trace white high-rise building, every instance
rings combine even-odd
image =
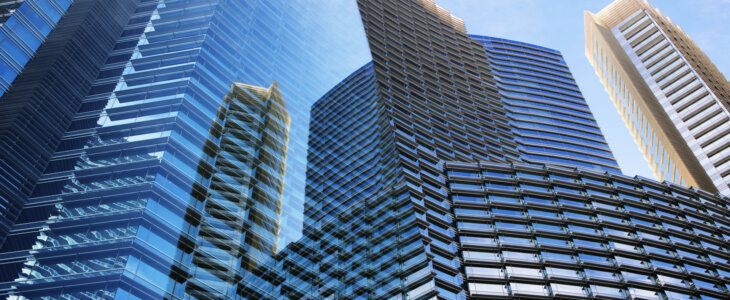
[[[695,186],[708,191],[730,195],[730,87],[725,77],[693,41],[679,27],[644,0],[616,0],[596,14],[585,11],[586,56],[593,66],[626,124],[658,179],[670,181],[687,186]]]

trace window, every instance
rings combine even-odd
[[[510,287],[512,290],[513,294],[518,295],[534,295],[547,296],[549,295],[548,291],[546,287],[542,285],[533,284],[519,283],[515,283],[510,283]]]
[[[495,243],[494,239],[490,238],[479,237],[467,236],[462,236],[460,240],[462,244],[466,244],[482,246],[493,246],[496,244]]]
[[[533,209],[529,209],[528,211],[529,215],[534,216],[539,216],[551,218],[555,218],[559,215],[555,212],[547,211]]]
[[[488,189],[494,189],[511,190],[515,190],[515,187],[511,184],[507,183],[493,182],[488,182],[487,181],[486,186]]]
[[[490,201],[502,202],[513,203],[520,203],[520,199],[516,196],[512,197],[509,196],[497,195],[492,194],[488,196],[488,197]]]
[[[482,190],[482,186],[481,185],[477,183],[461,182],[451,182],[450,184],[451,188],[461,189],[474,190]]]
[[[495,224],[496,228],[501,229],[513,229],[520,230],[524,231],[528,229],[527,225],[518,223],[513,223],[497,221]]]
[[[520,186],[521,189],[526,190],[537,191],[544,192],[548,192],[551,190],[546,186],[537,185],[533,184],[529,184],[521,183]]]
[[[586,207],[587,205],[585,202],[576,200],[567,199],[563,198],[559,198],[558,201],[560,203],[564,205],[571,205],[581,207]]]
[[[463,251],[463,255],[465,260],[470,261],[500,261],[500,259],[497,252],[492,252],[470,251]]]
[[[502,251],[502,255],[505,260],[522,261],[534,262],[538,261],[538,256],[534,253],[525,252],[509,251]]]
[[[487,176],[503,178],[512,178],[513,176],[512,174],[504,172],[500,172],[491,170],[487,171],[485,171],[484,170],[483,175]]]
[[[579,280],[583,278],[579,270],[567,269],[551,267],[546,267],[545,270],[547,276],[551,278],[555,277],[564,278],[575,279]]]
[[[507,275],[510,277],[533,278],[538,279],[542,279],[544,276],[541,269],[531,268],[520,267],[508,266],[506,269]]]
[[[556,231],[562,232],[564,231],[562,226],[558,225],[549,224],[543,223],[533,222],[532,224],[533,228],[537,230]]]
[[[509,236],[499,236],[498,240],[502,243],[512,244],[525,245],[531,245],[533,244],[533,240],[528,238],[515,237]]]
[[[567,240],[555,238],[551,238],[539,236],[537,238],[538,243],[542,244],[543,245],[547,245],[563,247],[569,248],[571,246],[570,245]]]
[[[469,195],[460,194],[456,194],[453,196],[453,200],[459,201],[472,202],[477,202],[484,203],[486,202],[483,196]]]
[[[573,256],[570,254],[559,253],[553,252],[544,251],[540,253],[540,254],[543,259],[551,261],[560,261],[571,262],[575,260]]]
[[[690,288],[687,284],[684,279],[665,275],[657,275],[657,281],[663,285],[672,285],[676,286]]]
[[[475,171],[452,170],[449,170],[448,173],[449,176],[472,177],[470,178],[479,178],[479,173]]]
[[[534,203],[547,204],[554,205],[554,201],[552,199],[548,199],[539,197],[528,196],[524,196],[524,200],[529,203]]]
[[[615,256],[615,258],[616,262],[620,265],[628,265],[636,267],[646,268],[647,267],[647,263],[641,260],[619,256]]]
[[[625,298],[623,289],[611,287],[596,285],[591,285],[590,288],[592,292],[595,296],[600,296],[613,298],[617,298],[621,299]]]
[[[564,211],[563,213],[566,217],[580,220],[591,221],[593,220],[593,217],[587,214],[575,212],[568,211]]]
[[[592,269],[586,269],[584,270],[586,277],[591,278],[614,281],[618,279],[619,275],[615,273],[607,271],[598,270]]]
[[[470,294],[473,295],[499,296],[509,296],[508,290],[505,285],[497,284],[472,283],[471,283],[468,284]]]
[[[550,286],[554,295],[559,296],[565,295],[566,296],[587,297],[585,289],[581,286],[570,285],[564,284],[551,283]]]
[[[504,277],[502,268],[496,268],[476,267],[468,266],[464,269],[466,269],[467,276],[472,277],[472,276],[479,277],[502,278]]]
[[[493,214],[509,215],[514,216],[520,216],[524,215],[524,212],[519,210],[504,209],[498,208],[493,208],[491,209]]]
[[[595,255],[583,253],[579,253],[578,256],[582,261],[593,263],[612,265],[610,258],[602,256]]]
[[[654,284],[655,281],[651,275],[642,274],[631,272],[626,271],[622,271],[621,274],[623,276],[624,280],[629,281],[638,282],[648,284]]]
[[[458,228],[461,229],[469,229],[488,230],[493,230],[493,226],[489,224],[472,222],[467,222],[461,221],[457,223]]]
[[[659,293],[655,291],[648,290],[630,287],[629,288],[629,293],[634,299],[638,298],[639,299],[661,299],[661,297]]]
[[[478,209],[457,208],[456,208],[455,209],[455,213],[458,215],[474,215],[487,216],[488,212],[486,210]]]

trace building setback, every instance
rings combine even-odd
[[[283,203],[285,168],[302,163],[307,151],[291,152],[290,134],[295,129],[306,133],[309,106],[335,82],[323,71],[326,60],[313,56],[322,37],[317,34],[318,5],[294,1],[139,0],[135,1],[75,0],[0,101],[0,142],[2,163],[3,195],[1,233],[8,235],[0,249],[0,298],[91,299],[187,299],[242,298],[241,278],[276,253],[279,237],[295,234],[281,221],[297,203]],[[48,1],[25,1],[22,5]]]
[[[596,14],[585,11],[585,31],[586,55],[599,77],[657,178],[726,195],[730,194],[730,86],[723,75],[695,43],[679,27],[644,0],[616,0]]]
[[[622,176],[558,52],[534,45],[488,37],[468,36],[460,20],[430,1],[358,1],[373,60],[336,86],[312,106],[309,147],[304,237],[278,253],[274,269],[262,268],[243,281],[270,283],[245,288],[254,298],[483,299],[522,297],[527,298],[595,298],[718,299],[725,297],[729,258],[725,239],[729,236],[728,199],[673,184]],[[548,158],[535,159],[534,153],[545,153]],[[571,158],[572,163],[551,158]],[[539,118],[552,113],[550,120]]]
[[[728,249],[724,241],[729,235],[727,199],[693,189],[621,175],[567,69],[556,51],[514,41],[467,35],[461,21],[430,1],[393,1],[358,1],[373,60],[332,89],[312,107],[304,237],[277,254],[277,269],[260,269],[256,283],[270,277],[272,284],[247,288],[250,294],[265,298],[482,299],[519,297],[560,298],[637,298],[676,299],[695,297],[718,299],[726,296]],[[535,159],[534,153],[546,153],[547,158]],[[573,164],[548,157],[573,159]],[[552,113],[553,119],[539,118]],[[576,141],[581,137],[594,143]]]
[[[28,194],[17,194],[16,218],[7,220],[7,238],[0,248],[0,296],[15,299],[397,299],[590,298],[727,299],[730,220],[727,198],[675,184],[622,176],[560,54],[554,50],[515,41],[467,35],[463,22],[429,0],[357,0],[372,60],[332,87],[327,72],[337,60],[336,49],[321,48],[317,2],[279,1],[140,0],[136,2],[76,0],[51,34],[50,41],[74,10],[80,12],[75,24],[111,31],[97,39],[107,48],[96,48],[92,64],[57,64],[58,71],[30,68],[31,62],[55,56],[37,53],[26,68],[49,78],[83,78],[63,111],[51,105],[38,111],[59,113],[59,127],[47,123],[22,138],[48,140],[37,149],[18,143],[19,154],[36,156],[35,177],[22,181]],[[109,17],[101,9],[111,10],[123,2],[126,14],[114,14],[119,27],[108,28],[86,20]],[[306,179],[291,195],[285,193],[293,172]],[[11,89],[47,91],[53,81],[48,86],[13,83]],[[301,213],[303,231],[288,227]],[[17,118],[17,126],[35,125],[30,119]],[[77,73],[63,73],[63,66],[78,66]],[[71,57],[79,52],[52,48]],[[34,101],[16,101],[34,109]],[[63,41],[73,34],[55,36]]]

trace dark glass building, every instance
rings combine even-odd
[[[135,11],[136,1],[105,2],[93,0],[80,0],[71,5],[64,1],[23,1],[0,28],[5,40],[0,46],[4,50],[22,40],[28,43],[32,41],[9,31],[12,24],[19,33],[26,29],[36,33],[40,30],[46,36],[44,40],[40,34],[35,36],[44,42],[34,46],[35,55],[28,47],[23,47],[25,54],[11,64],[13,72],[24,70],[12,82],[0,99],[0,182],[0,203],[4,210],[0,217],[0,242],[4,239],[33,190],[76,112],[82,104],[82,100],[91,87],[100,69],[115,46],[117,38],[123,31],[124,25]],[[39,8],[49,6],[56,11],[43,13]],[[51,32],[51,19],[59,22]],[[0,65],[1,72],[6,73],[12,71]],[[61,8],[67,9],[64,17],[59,21],[62,14]]]
[[[728,251],[728,199],[676,185],[623,176],[559,52],[542,47],[503,39],[467,35],[461,21],[430,1],[362,1],[358,1],[373,60],[340,83],[312,106],[309,147],[304,237],[277,255],[278,269],[260,269],[258,279],[271,278],[272,284],[249,289],[251,294],[267,298],[380,299],[607,298],[628,299],[719,299],[727,297]]]
[[[48,36],[51,31],[56,25],[74,0],[2,0],[0,4],[0,87],[0,96],[2,96]]]
[[[247,298],[241,279],[276,253],[281,241],[301,237],[303,192],[306,160],[306,135],[311,104],[338,81],[326,66],[338,60],[336,49],[326,59],[315,55],[335,43],[319,35],[324,4],[290,1],[131,0],[127,1],[74,0],[0,101],[0,153],[2,186],[2,245],[0,249],[0,297],[39,299],[184,299]],[[21,6],[44,2],[27,0]]]
[[[116,1],[76,0],[1,99],[3,160],[2,180],[24,187],[3,186],[9,207],[2,214],[7,236],[0,250],[0,297],[20,299],[390,299],[569,298],[726,299],[730,275],[728,199],[692,189],[621,175],[559,52],[514,41],[467,35],[463,22],[428,0],[358,0],[357,4],[363,23],[371,60],[337,85],[325,70],[343,61],[319,31],[326,5],[298,1],[164,0]],[[99,25],[106,18],[114,19],[116,26]]]
[[[499,97],[507,112],[511,129],[515,136],[525,161],[531,163],[560,165],[595,169],[612,172],[621,172],[594,118],[560,52],[543,47],[522,42],[490,37],[471,35],[472,38],[484,44],[495,81],[499,91]]]
[[[513,297],[524,298],[597,299],[724,299],[728,297],[730,273],[728,240],[730,236],[727,198],[666,182],[662,183],[637,177],[632,178],[611,172],[598,172],[594,170],[520,164],[509,165],[489,163],[472,164],[446,163],[444,168],[448,177],[450,198],[454,210],[460,261],[464,262],[461,274],[471,299],[487,299]]]

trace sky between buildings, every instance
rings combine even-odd
[[[505,38],[536,44],[561,51],[596,118],[621,168],[626,175],[638,175],[655,179],[646,162],[641,154],[591,66],[586,59],[584,52],[583,11],[587,10],[595,13],[612,1],[605,0],[436,0],[437,4],[447,9],[454,15],[464,19],[468,33]],[[650,4],[658,9],[686,32],[704,51],[723,73],[730,71],[730,35],[727,30],[730,19],[730,0],[649,0]]]
[[[438,4],[464,20],[469,33],[510,39],[540,45],[561,51],[609,143],[625,175],[639,175],[650,178],[654,177],[592,68],[584,56],[583,10],[596,12],[611,2],[610,0],[434,0]],[[325,54],[339,62],[322,71],[329,73],[337,83],[366,63],[371,60],[363,27],[355,0],[299,0],[309,2],[320,20],[327,20],[321,28],[317,27],[324,49],[331,49]],[[682,27],[699,45],[719,67],[721,71],[730,71],[730,57],[726,54],[730,44],[730,35],[726,34],[726,21],[730,20],[730,0],[649,0],[652,4]],[[287,159],[287,173],[285,181],[284,202],[293,201],[300,203],[304,198],[304,172],[306,164],[306,153],[290,153]],[[293,233],[301,232],[302,211],[298,210],[284,215],[282,223]],[[290,135],[290,152],[293,144],[307,145],[307,135],[304,129]],[[287,243],[298,238],[296,233],[279,239],[279,248],[283,249]],[[298,103],[298,109],[306,109],[313,103]]]

